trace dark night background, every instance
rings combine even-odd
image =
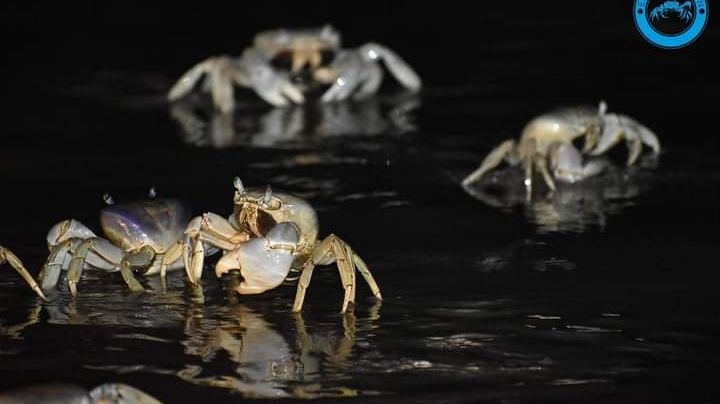
[[[720,169],[717,157],[720,34],[717,5],[712,3],[707,29],[694,44],[679,50],[660,50],[642,39],[633,22],[631,1],[494,2],[332,1],[195,2],[163,5],[146,2],[60,2],[41,4],[4,2],[0,7],[0,42],[4,56],[0,74],[0,244],[17,252],[35,274],[46,256],[44,233],[56,221],[72,216],[94,227],[103,192],[110,190],[118,201],[137,198],[154,184],[161,194],[189,200],[195,211],[229,212],[232,178],[238,174],[251,185],[273,184],[305,196],[320,210],[322,235],[335,232],[350,242],[372,266],[387,295],[380,322],[368,319],[369,298],[358,303],[358,343],[346,369],[324,373],[330,387],[347,382],[360,391],[391,393],[364,398],[381,402],[388,397],[420,402],[578,402],[717,402],[714,374],[720,362],[716,258]],[[373,41],[388,45],[408,61],[423,78],[422,106],[415,112],[418,130],[403,136],[304,139],[294,148],[239,147],[217,150],[184,144],[164,102],[167,89],[187,68],[210,55],[241,53],[256,32],[271,28],[320,26],[327,22],[340,31],[346,48]],[[595,104],[600,100],[652,127],[665,149],[652,181],[654,188],[610,214],[607,225],[545,234],[516,209],[499,211],[467,196],[457,184],[497,142],[517,135],[529,118],[559,105]],[[176,346],[119,343],[104,326],[61,327],[48,321],[28,328],[22,339],[0,339],[0,390],[47,381],[67,381],[91,387],[107,380],[126,380],[174,403],[202,394],[211,399],[228,399],[222,390],[193,386],[157,372],[88,371],[114,361],[173,369],[194,361]],[[304,320],[312,328],[337,336],[339,294],[335,272],[317,274]],[[35,302],[6,267],[0,268],[0,326]],[[293,287],[248,305],[287,337],[294,328],[286,315]],[[159,324],[122,330],[182,341],[181,327]],[[436,339],[459,335],[472,342],[455,350],[430,348]],[[205,276],[211,308],[225,304],[214,276]],[[218,375],[237,365],[217,360],[198,365]],[[555,327],[529,318],[538,313],[557,315],[567,322]],[[418,358],[437,364],[432,370],[403,371]],[[131,353],[125,357],[103,351],[105,344],[123,345]],[[623,332],[586,333],[572,324],[586,324]],[[88,349],[82,354],[64,346],[78,339]],[[383,90],[390,93],[398,87],[387,75]],[[464,373],[467,362],[487,373]],[[270,108],[258,101],[249,108],[262,113]],[[133,300],[120,301],[120,307],[134,312]],[[256,101],[252,93],[237,91],[237,97]],[[597,314],[622,312],[622,319]],[[86,286],[98,294],[103,286]]]

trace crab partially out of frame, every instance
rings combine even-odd
[[[378,62],[383,61],[389,72],[407,89],[414,92],[421,88],[421,81],[418,75],[406,62],[390,49],[377,43],[367,43],[355,49],[345,49],[341,47],[340,33],[329,26],[317,29],[278,29],[261,32],[256,35],[252,46],[245,49],[241,56],[234,58],[226,55],[211,57],[199,63],[184,73],[168,93],[168,100],[174,101],[184,97],[206,76],[201,88],[211,93],[215,107],[224,112],[234,111],[234,85],[253,89],[262,99],[275,106],[285,106],[292,103],[303,104],[307,93],[327,87],[321,97],[322,102],[340,101],[351,97],[362,98],[375,94],[382,83],[383,70]]]
[[[18,273],[25,281],[35,292],[40,298],[46,299],[45,295],[40,287],[25,267],[19,258],[13,253],[9,250],[1,246],[0,247],[0,265],[1,265],[7,262],[13,269],[15,269]]]
[[[345,294],[341,311],[346,312],[350,303],[354,303],[356,298],[356,270],[361,274],[378,300],[382,299],[379,287],[366,264],[352,249],[349,245],[335,235],[331,235],[318,242],[318,222],[316,212],[308,202],[298,197],[283,192],[274,192],[270,189],[247,189],[237,177],[234,184],[236,190],[234,198],[234,212],[228,220],[214,213],[207,213],[192,220],[186,231],[185,248],[185,260],[188,277],[193,284],[200,283],[207,246],[224,250],[224,255],[216,264],[215,271],[217,277],[234,270],[239,270],[244,279],[235,290],[241,294],[258,294],[277,287],[286,279],[292,268],[301,270],[293,311],[298,313],[302,308],[306,292],[316,265],[337,265]]]
[[[632,118],[621,114],[607,113],[607,105],[602,101],[597,109],[588,107],[562,108],[539,116],[530,121],[525,127],[518,142],[511,140],[505,141],[491,151],[485,158],[480,167],[463,180],[463,186],[467,187],[481,180],[486,173],[505,161],[511,165],[523,164],[525,171],[525,184],[528,196],[532,195],[533,173],[539,171],[548,187],[552,190],[556,189],[555,181],[573,183],[603,172],[604,164],[598,161],[583,162],[582,154],[596,156],[606,152],[621,140],[625,140],[629,149],[627,165],[633,165],[640,155],[644,144],[650,147],[656,155],[660,153],[660,144],[656,135],[649,129]],[[579,138],[585,138],[582,153],[573,145],[573,141]]]

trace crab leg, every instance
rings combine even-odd
[[[538,169],[541,173],[546,184],[550,189],[551,191],[555,191],[556,187],[554,182],[549,172],[547,165],[547,159],[539,155],[536,155],[535,159],[535,163]]]
[[[69,252],[73,244],[73,240],[69,239],[55,246],[51,247],[50,252],[45,264],[43,266],[38,277],[42,285],[42,289],[46,291],[55,288],[59,279],[62,269],[66,267],[68,259],[67,253]]]
[[[180,259],[183,255],[183,243],[179,241],[169,248],[166,253],[162,256],[160,270],[161,282],[165,283],[167,269],[171,265]]]
[[[296,313],[300,312],[302,308],[304,301],[307,288],[308,288],[314,271],[315,265],[313,261],[314,259],[314,252],[313,256],[309,257],[303,266],[301,275],[299,280],[295,299],[292,311]]]
[[[121,249],[113,245],[105,239],[97,237],[94,237],[82,240],[75,250],[72,256],[67,275],[67,281],[70,291],[73,296],[77,296],[77,285],[81,278],[83,269],[88,265],[105,269],[117,270],[121,263],[125,254]]]
[[[611,148],[621,140],[624,139],[628,142],[628,146],[630,150],[627,165],[633,165],[641,153],[642,144],[649,146],[655,154],[659,154],[660,150],[660,144],[656,135],[649,129],[633,119],[624,115],[616,114],[606,114],[604,117],[604,125],[603,132],[596,146],[590,154],[597,155],[604,153]]]
[[[22,263],[19,258],[10,251],[0,245],[0,265],[6,261],[13,269],[15,269],[18,273],[35,292],[37,295],[43,299],[47,299],[46,298],[36,281],[32,277]]]
[[[303,267],[292,312],[299,312],[302,308],[305,296],[315,265],[328,265],[336,263],[345,293],[341,312],[345,314],[350,303],[354,303],[356,292],[356,284],[355,269],[357,268],[370,287],[376,298],[381,299],[381,294],[378,286],[365,263],[352,250],[348,244],[334,235],[330,235],[317,245]]]
[[[345,243],[341,242],[333,242],[333,249],[342,284],[345,291],[345,294],[342,307],[341,312],[345,313],[350,303],[354,304],[356,295],[356,282],[353,264],[349,251],[349,247]]]
[[[358,271],[363,277],[368,284],[371,290],[374,295],[378,300],[382,300],[382,296],[378,285],[370,271],[367,265],[357,254],[353,252],[352,257],[353,257],[353,261]]]
[[[176,83],[171,89],[168,94],[168,100],[174,101],[184,96],[191,91],[202,77],[207,74],[209,86],[215,106],[223,112],[228,112],[232,111],[234,107],[233,90],[233,82],[234,80],[232,72],[234,68],[232,59],[227,56],[220,56],[207,59],[197,64],[187,71]]]
[[[359,52],[366,58],[373,61],[379,59],[383,60],[387,68],[398,81],[405,87],[412,91],[416,91],[420,90],[422,83],[420,78],[414,70],[398,55],[393,51],[385,46],[375,43],[367,43],[359,48]]]
[[[496,167],[504,160],[514,165],[516,159],[513,154],[516,154],[515,141],[513,140],[508,140],[503,142],[491,151],[484,159],[479,168],[465,178],[462,183],[465,187],[481,179],[484,174]]]

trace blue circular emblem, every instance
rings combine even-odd
[[[637,28],[645,39],[658,47],[671,49],[684,47],[690,44],[700,36],[706,26],[709,12],[707,0],[689,0],[685,1],[665,0],[634,0],[634,18]]]

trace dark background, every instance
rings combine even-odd
[[[346,46],[356,46],[371,39],[391,46],[418,68],[432,94],[446,87],[482,95],[515,95],[519,102],[529,99],[562,100],[608,98],[619,92],[640,98],[659,89],[667,90],[667,100],[657,107],[678,115],[689,105],[700,107],[699,98],[717,88],[717,62],[711,61],[711,54],[717,50],[718,30],[712,11],[706,31],[697,42],[682,50],[663,50],[650,45],[637,33],[632,16],[632,1],[576,2],[483,2],[468,6],[466,2],[365,1],[361,2],[265,1],[252,3],[203,1],[171,6],[139,2],[51,4],[3,3],[1,11],[5,59],[3,76],[14,96],[45,86],[55,87],[86,80],[99,70],[125,70],[176,77],[187,67],[211,54],[239,54],[257,31],[275,27],[307,27],[330,23],[342,32]],[[33,103],[33,109],[52,107],[41,99]]]

